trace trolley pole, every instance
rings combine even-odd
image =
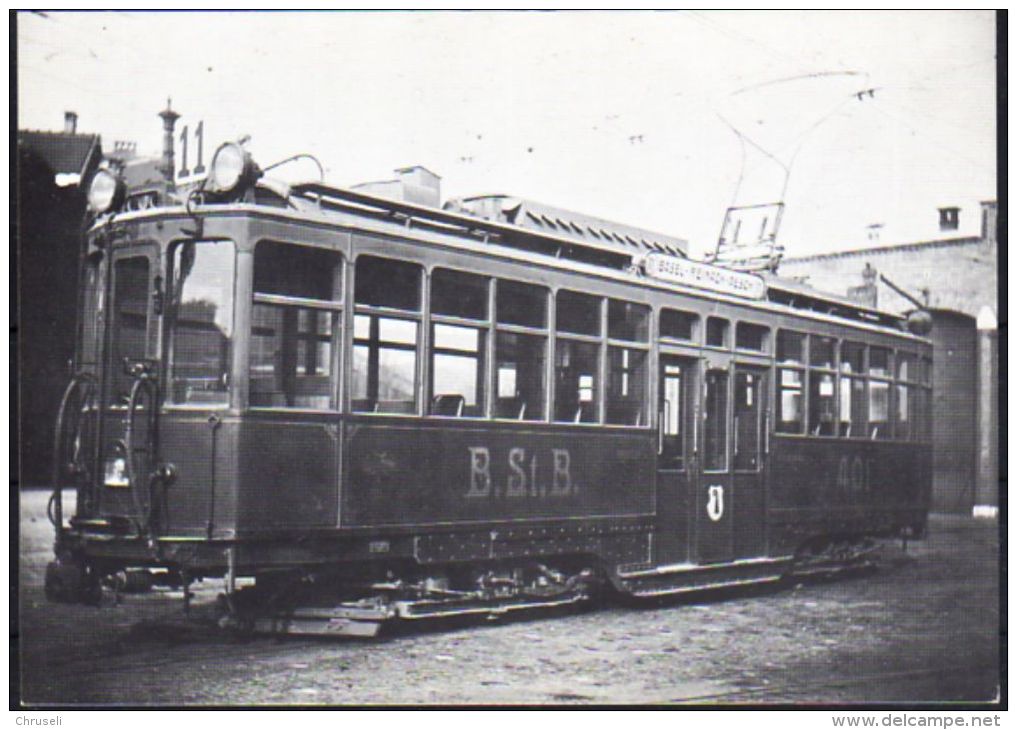
[[[989,306],[983,306],[977,317],[978,394],[977,399],[977,472],[973,516],[995,518],[998,512],[998,432],[996,426],[998,421],[997,410],[998,405],[997,324],[996,318]]]

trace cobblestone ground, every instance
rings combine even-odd
[[[611,607],[555,618],[366,641],[236,639],[207,630],[180,631],[152,630],[152,621],[178,621],[183,610],[179,591],[127,597],[122,605],[97,608],[48,604],[43,596],[43,573],[50,556],[52,533],[44,513],[46,494],[30,491],[22,495],[20,551],[20,677],[23,702],[36,704],[159,705],[521,703],[818,703],[990,701],[998,695],[999,647],[998,524],[961,517],[933,516],[928,541],[913,543],[906,554],[895,543],[884,546],[882,570],[869,576],[797,586],[717,601],[634,608]],[[198,604],[211,602],[221,586],[212,581],[198,590]]]

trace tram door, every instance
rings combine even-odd
[[[732,440],[733,477],[732,492],[732,504],[733,558],[740,559],[763,556],[766,552],[765,449],[765,429],[768,424],[767,413],[767,369],[736,364],[734,370]]]
[[[701,411],[701,463],[696,484],[693,508],[695,531],[693,560],[698,563],[724,562],[733,559],[733,513],[737,508],[733,487],[732,468],[730,453],[731,430],[729,426],[729,401],[731,372],[728,367],[708,363],[705,371],[703,387],[703,405]]]
[[[690,558],[691,513],[690,506],[693,500],[694,476],[696,472],[695,417],[698,405],[696,399],[699,363],[697,359],[661,354],[659,369],[657,508],[658,528],[655,539],[656,561],[659,565],[687,562]]]

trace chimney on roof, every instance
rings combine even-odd
[[[164,133],[163,142],[163,149],[160,170],[167,181],[172,185],[174,178],[175,171],[174,150],[174,130],[175,124],[180,115],[171,109],[171,99],[167,98],[167,108],[158,114],[163,122],[163,129]]]
[[[938,209],[939,215],[939,228],[941,232],[952,231],[956,231],[959,226],[959,207],[942,207]]]
[[[64,116],[64,133],[69,135],[76,134],[77,121],[78,117],[77,113],[73,111],[65,111]]]

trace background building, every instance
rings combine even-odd
[[[964,211],[953,206],[938,209],[940,237],[930,240],[853,249],[826,254],[787,258],[781,263],[780,274],[801,279],[817,288],[844,295],[890,311],[905,313],[921,307],[927,309],[933,317],[934,369],[934,510],[993,514],[998,504],[998,325],[997,202],[987,201],[981,204],[978,235],[960,235]],[[868,226],[869,240],[878,240],[882,224]]]
[[[100,135],[77,133],[77,114],[67,111],[62,132],[28,131],[18,132],[17,185],[17,208],[14,220],[16,247],[15,257],[19,291],[11,320],[17,323],[15,350],[17,354],[17,387],[19,447],[16,451],[14,472],[26,484],[46,484],[49,479],[53,426],[62,391],[69,377],[68,363],[73,354],[76,313],[76,294],[80,233],[85,211],[85,186],[102,158]]]

